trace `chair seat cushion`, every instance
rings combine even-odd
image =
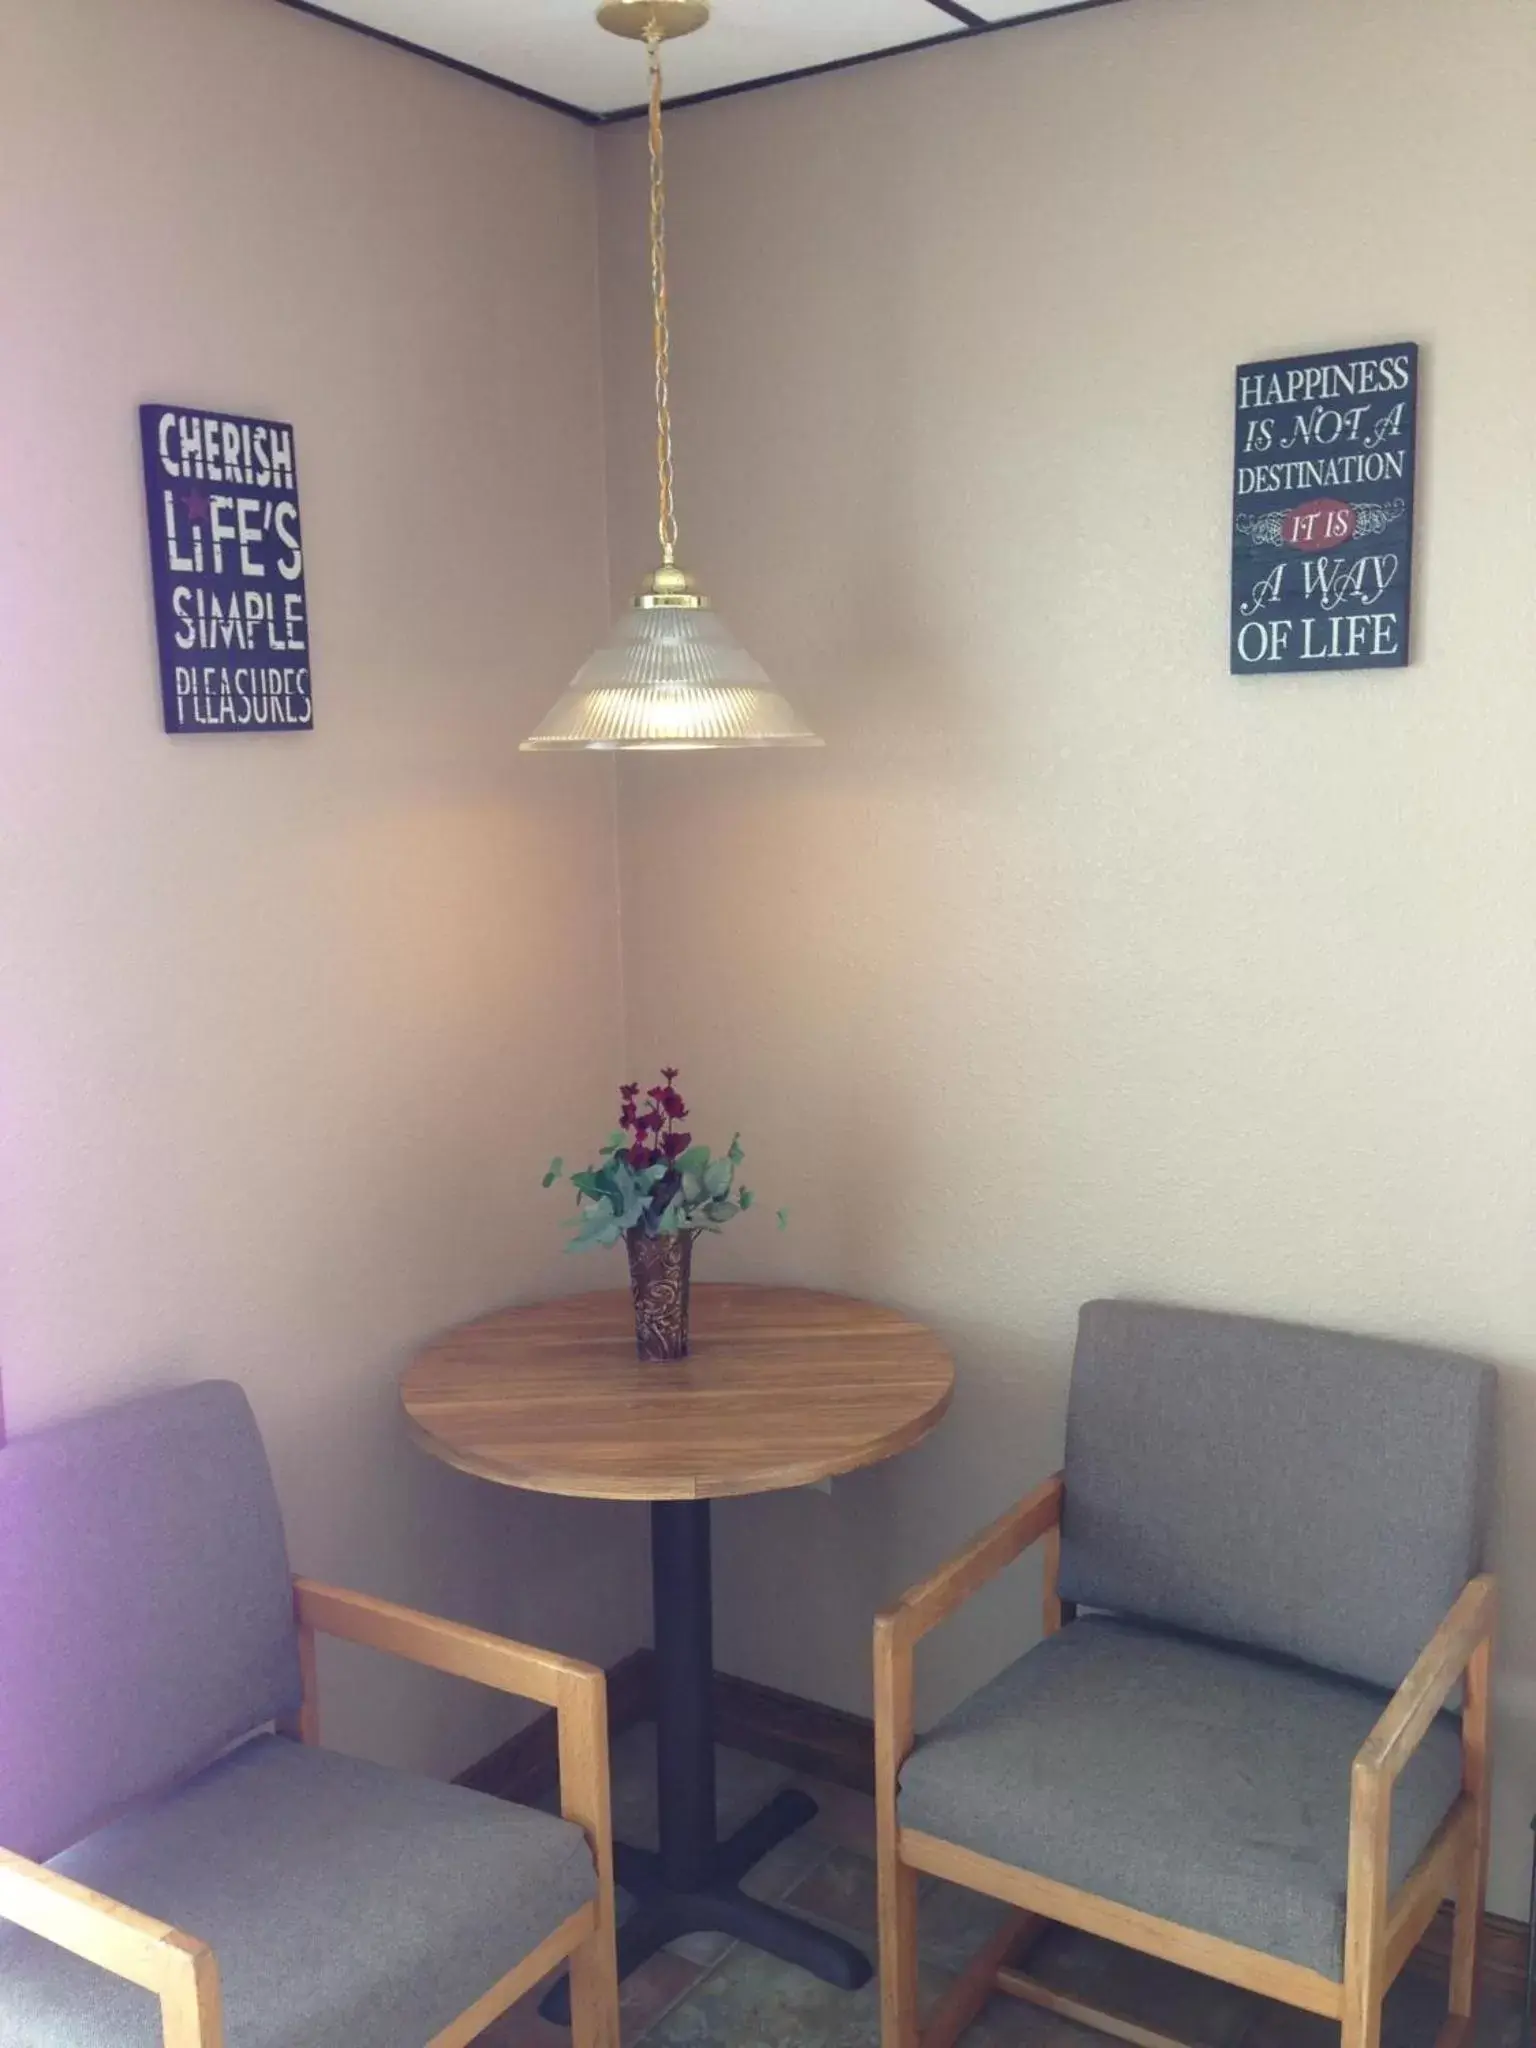
[[[500,1980],[597,1891],[593,1859],[582,1831],[556,1817],[270,1735],[252,1740],[155,1808],[117,1821],[53,1859],[49,1867],[205,1940],[214,1950],[221,1971],[227,2048],[421,2048]],[[159,2006],[153,1996],[14,1928],[0,1926],[0,2048],[160,2048]]]
[[[922,1739],[901,1773],[901,1824],[1044,1877],[1342,1980],[1351,1763],[1388,1697],[1364,1684],[1116,1619],[1094,1616],[1075,1621],[1008,1668]],[[1393,1803],[1391,1873],[1394,1886],[1405,1877],[1460,1791],[1460,1726],[1441,1715],[1399,1781]]]

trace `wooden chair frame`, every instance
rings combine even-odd
[[[1341,2048],[1379,2048],[1383,1998],[1447,1895],[1456,1897],[1448,2012],[1436,2048],[1466,2048],[1474,2016],[1488,1854],[1490,1669],[1497,1601],[1495,1581],[1483,1575],[1466,1586],[1352,1762],[1344,1974],[1341,1982],[1294,1963],[1097,1897],[899,1824],[898,1773],[914,1745],[913,1657],[916,1644],[1033,1544],[1045,1544],[1043,1627],[1051,1635],[1073,1617],[1058,1593],[1064,1477],[1057,1473],[876,1621],[874,1643],[882,2048],[951,2048],[997,1989],[1143,2048],[1185,2048],[1135,2021],[1054,1991],[1020,1968],[1030,1947],[1053,1922],[1066,1924],[1342,2023]],[[1462,1682],[1462,1791],[1402,1886],[1389,1895],[1390,1798],[1397,1779],[1458,1684]],[[1016,1909],[998,1933],[980,1950],[920,2031],[917,1959],[917,1888],[924,1873],[991,1895]]]
[[[315,1637],[325,1633],[551,1707],[557,1714],[562,1815],[585,1831],[598,1868],[598,1894],[423,2048],[463,2048],[562,1962],[570,1968],[574,2048],[620,2048],[619,2009],[614,1937],[613,1858],[609,1789],[606,1678],[596,1667],[377,1599],[302,1579],[293,1582],[303,1681],[302,1706],[288,1733],[309,1744],[318,1742]],[[12,1922],[155,1994],[160,2002],[164,2048],[224,2048],[219,1968],[209,1945],[30,1861],[0,1848],[0,1919]]]

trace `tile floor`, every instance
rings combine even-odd
[[[719,1937],[701,1936],[676,1944],[635,1973],[623,1986],[624,2048],[644,2042],[647,2048],[879,2048],[875,1985],[855,1995],[833,1990],[791,1967]],[[1064,1929],[1036,1949],[1031,1965],[1044,1979],[1204,2048],[1337,2048],[1337,2026]],[[821,1802],[819,1818],[759,1864],[746,1886],[874,1949],[876,1891],[871,1800],[723,1749],[718,1770],[720,1831],[727,1834],[784,1783],[801,1783]],[[921,1896],[920,1931],[926,1995],[937,1996],[1004,1910],[979,1896],[928,1879]],[[1106,2048],[1105,2037],[1007,1998],[997,1996],[965,2037],[964,2048]],[[642,1726],[621,1737],[614,1754],[614,1822],[621,1837],[640,1844],[655,1842],[652,1730]],[[1431,2048],[1444,2009],[1442,1987],[1410,1970],[1399,1979],[1388,2002],[1385,2048]],[[482,2036],[477,2048],[569,2048],[569,2034],[540,2020],[532,1998]],[[1519,2048],[1519,2013],[1514,2003],[1488,1996],[1479,2024],[1479,2048]]]

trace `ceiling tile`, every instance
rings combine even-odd
[[[970,11],[989,22],[998,23],[1027,18],[1034,15],[1057,12],[1074,4],[1074,0],[963,0]]]
[[[593,112],[633,107],[645,97],[645,62],[638,46],[602,33],[595,23],[595,0],[324,0],[330,11]],[[714,19],[703,31],[668,45],[664,58],[668,96],[673,98],[890,48],[952,32],[956,24],[925,0],[718,0]],[[999,16],[1019,9],[1000,6]]]

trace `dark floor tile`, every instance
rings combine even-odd
[[[1108,2048],[1107,2037],[1001,1993],[994,1996],[962,2038],[961,2048]]]
[[[772,1903],[782,1903],[835,1853],[826,1841],[808,1828],[798,1831],[772,1850],[755,1865],[742,1882],[742,1889],[751,1896]]]
[[[854,1849],[873,1857],[875,1851],[876,1829],[874,1801],[869,1795],[816,1779],[795,1780],[817,1801],[818,1813],[806,1830],[831,1845]]]
[[[1267,2003],[1253,1994],[1074,1930],[1057,1927],[1031,1953],[1028,1969],[1050,1987],[1202,2048],[1254,2048],[1249,2038]]]
[[[836,1990],[798,1969],[744,1946],[740,1946],[646,2037],[646,2048],[879,2048],[879,1990],[873,1981],[857,1994]],[[942,1980],[928,1980],[924,1991],[930,2000],[942,1989]]]
[[[571,2048],[569,2030],[556,2028],[541,2019],[537,2011],[537,1995],[521,2002],[477,2038],[472,2048]]]
[[[878,1927],[878,1891],[876,1866],[869,1857],[851,1849],[837,1847],[826,1853],[812,1871],[789,1891],[784,1902],[791,1910],[807,1914],[867,1946],[873,1942]]]
[[[938,1967],[958,1974],[1010,1916],[1014,1909],[983,1894],[936,1879],[924,1879],[919,1891],[918,1921],[919,1949],[924,1958]]]
[[[641,1848],[657,1846],[655,1724],[641,1723],[623,1732],[613,1744],[611,1770],[611,1802],[616,1837]],[[724,1839],[794,1777],[786,1767],[718,1746],[716,1750],[716,1806],[718,1833]]]
[[[621,1986],[621,2023],[624,2048],[649,2037],[649,2030],[700,1983],[704,1973],[698,1964],[670,1950],[663,1950],[630,1975]]]
[[[665,2013],[698,1984],[703,1974],[697,1966],[665,1950],[630,1975],[621,1986],[620,2010],[623,2048],[634,2048]],[[556,2027],[539,2017],[538,2005],[547,1985],[533,1992],[477,2038],[473,2048],[570,2048],[570,2030]]]

